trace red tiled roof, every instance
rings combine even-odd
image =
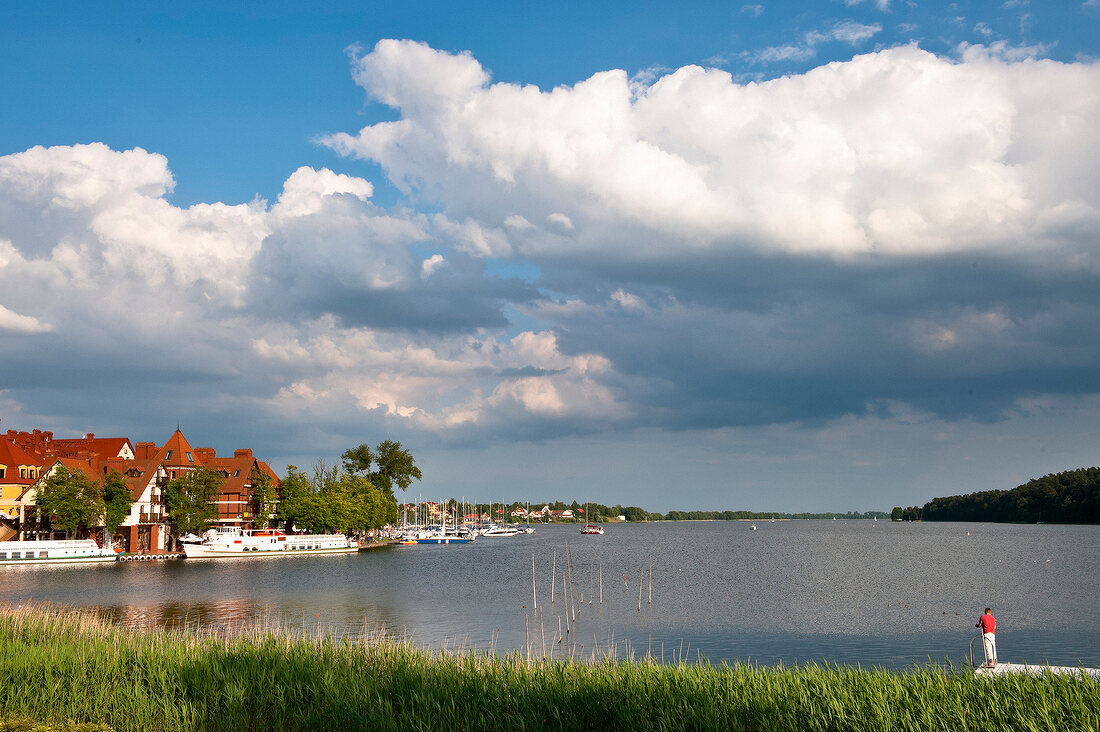
[[[178,467],[191,468],[198,467],[195,458],[195,452],[178,427],[165,444],[158,452],[158,458],[168,467]]]
[[[53,453],[62,457],[70,457],[81,451],[92,451],[102,458],[113,458],[118,457],[123,448],[128,446],[133,454],[133,446],[128,438],[121,437],[115,438],[107,438],[85,437],[86,438],[63,439],[53,439],[50,444]]]
[[[4,484],[29,485],[34,482],[35,478],[20,478],[18,467],[23,466],[33,466],[41,469],[43,462],[42,458],[33,456],[20,448],[6,437],[0,435],[0,464],[7,467],[7,474],[3,480]]]
[[[132,501],[138,501],[145,489],[155,477],[157,469],[160,465],[160,460],[156,457],[152,458],[129,460],[118,460],[116,465],[108,465],[123,475],[123,478],[130,490]],[[113,464],[117,461],[108,461]]]

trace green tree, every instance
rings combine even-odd
[[[287,465],[287,476],[281,481],[276,516],[290,528],[319,532],[337,531],[353,532],[379,528],[398,519],[398,507],[392,493],[387,494],[375,482],[380,471],[372,470],[376,453],[364,444],[346,451],[342,455],[343,470],[318,460],[311,477],[293,465]],[[380,452],[388,455],[392,452],[388,448]],[[398,461],[397,469],[400,470],[404,469]]]
[[[108,543],[117,528],[128,515],[132,503],[130,490],[121,474],[113,470],[105,478],[102,489],[105,508],[104,520],[105,536]]]
[[[44,481],[36,496],[36,507],[48,517],[52,528],[64,529],[67,538],[80,526],[89,526],[97,524],[104,514],[103,488],[80,472],[71,472],[60,466]]]
[[[265,527],[269,525],[271,518],[275,511],[278,500],[278,494],[269,475],[263,471],[259,471],[253,482],[252,501],[253,524],[258,527]]]
[[[164,491],[165,501],[180,533],[202,533],[218,518],[216,502],[223,476],[207,468],[198,468],[168,482]]]
[[[276,518],[287,523],[288,528],[299,525],[299,519],[306,513],[308,508],[306,504],[313,492],[309,477],[295,465],[288,465],[286,476],[281,480],[278,492],[279,500],[276,510]]]
[[[374,461],[374,455],[370,447],[364,443],[354,448],[350,448],[341,455],[344,469],[348,472],[354,474],[359,474],[361,473],[369,475]]]
[[[380,443],[373,451],[365,444],[346,450],[341,456],[345,470],[354,474],[365,474],[369,481],[385,495],[394,499],[394,485],[399,486],[403,492],[411,485],[412,481],[422,479],[422,473],[415,463],[412,453],[402,447],[400,442],[387,440]]]

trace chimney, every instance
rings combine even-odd
[[[196,448],[193,451],[199,463],[207,463],[216,458],[216,451],[214,448],[204,447]]]
[[[237,458],[245,457],[251,459],[253,458],[253,454],[251,449],[238,449],[234,451],[234,457]]]

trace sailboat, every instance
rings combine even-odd
[[[531,534],[535,533],[535,529],[530,525],[530,512],[529,501],[526,505],[526,526],[522,531],[526,534]]]
[[[441,512],[441,525],[437,530],[422,536],[418,536],[416,540],[416,544],[464,544],[469,543],[474,540],[472,535],[460,535],[456,529],[455,533],[447,534],[446,519],[447,512],[446,501],[443,501],[441,505],[443,510]]]
[[[587,524],[580,529],[580,534],[593,535],[602,535],[605,533],[603,527],[597,524],[591,523],[585,523]],[[588,504],[586,500],[585,509],[585,517],[587,521],[589,515]]]

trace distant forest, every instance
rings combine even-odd
[[[1044,476],[1010,490],[994,490],[962,495],[935,498],[922,507],[894,508],[890,516],[896,520],[1008,522],[1033,523],[1037,522],[1091,524],[1100,523],[1100,468],[1090,467]]]
[[[814,519],[864,519],[869,520],[888,517],[888,513],[871,511],[862,513],[853,512],[841,513],[791,513],[769,512],[733,511],[670,511],[664,518],[671,521],[682,520],[759,520],[780,519],[791,520]]]

